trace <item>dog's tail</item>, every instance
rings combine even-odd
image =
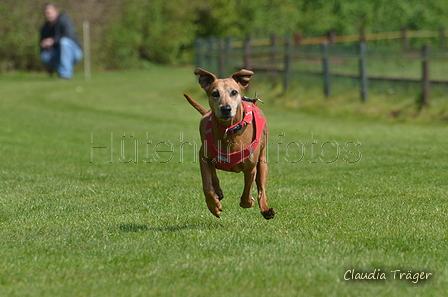
[[[183,95],[187,100],[197,111],[203,115],[208,112],[207,111],[205,108],[204,108],[194,100],[187,94],[184,93]]]

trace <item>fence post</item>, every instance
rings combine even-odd
[[[89,81],[91,78],[91,61],[90,56],[91,58],[90,41],[90,26],[89,21],[84,21],[83,24],[83,28],[84,48],[84,64],[85,80]]]
[[[208,59],[206,67],[210,70],[208,71],[216,71],[215,64],[215,58],[216,42],[216,38],[212,36],[208,39],[209,44],[208,45]]]
[[[360,32],[360,41],[362,42],[366,42],[367,40],[367,36],[365,28],[362,28]]]
[[[367,70],[366,55],[367,57],[366,50],[366,42],[361,40],[360,45],[360,57],[359,64],[360,68],[361,88],[361,101],[363,102],[367,102],[368,100],[368,81]]]
[[[270,42],[270,64],[268,72],[268,77],[271,77],[275,84],[277,83],[278,74],[277,71],[277,54],[278,50],[277,45],[277,37],[275,33],[271,35]]]
[[[291,65],[292,61],[291,56],[291,40],[289,36],[290,35],[286,35],[284,43],[285,50],[284,63],[284,92],[288,91],[290,83],[291,75]]]
[[[224,78],[225,60],[225,55],[224,40],[220,39],[218,41],[217,51],[218,61],[218,77],[222,78],[223,76]]]
[[[201,38],[197,38],[195,41],[194,45],[195,49],[195,60],[196,68],[204,68],[204,64],[203,45],[203,39]]]
[[[402,29],[402,42],[403,50],[405,53],[408,49],[408,35],[407,37],[408,30],[408,26],[404,26]]]
[[[225,58],[224,62],[225,66],[225,72],[227,72],[231,63],[232,45],[232,41],[231,37],[227,37],[225,40]]]
[[[428,45],[424,45],[422,49],[422,56],[423,60],[422,65],[422,98],[421,105],[424,106],[429,106],[430,85],[429,64],[430,61],[429,57],[430,49]]]
[[[300,48],[302,39],[301,33],[297,32],[294,35],[295,47]]]
[[[322,42],[322,59],[323,65],[324,85],[324,92],[326,97],[329,98],[331,95],[330,73],[329,64],[329,44],[328,42],[324,42],[323,44]]]
[[[445,31],[446,31],[444,26],[443,25],[440,29],[440,48],[445,49],[446,43],[446,35]]]
[[[335,46],[336,36],[336,31],[333,29],[329,31],[328,36],[328,42],[329,42],[331,47],[333,48]]]
[[[251,68],[251,63],[250,59],[251,51],[251,39],[250,35],[248,35],[244,42],[243,57],[244,61],[243,62],[244,68],[250,70]]]

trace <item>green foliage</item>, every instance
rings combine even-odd
[[[123,68],[136,66],[141,59],[157,63],[170,64],[174,64],[180,62],[185,62],[182,51],[191,46],[192,41],[195,36],[195,28],[192,22],[192,11],[194,4],[187,0],[181,0],[165,1],[161,0],[151,1],[145,1],[136,0],[132,1],[128,1],[120,7],[118,14],[118,20],[112,24],[105,37],[106,46],[105,50],[106,54],[106,66],[113,68]]]
[[[142,29],[142,15],[144,11],[140,6],[138,1],[130,1],[127,5],[121,4],[118,11],[124,11],[118,15],[117,21],[113,22],[106,33],[104,53],[105,51],[105,60],[104,62],[107,68],[125,68],[134,67],[139,58],[139,54],[138,50],[142,39],[139,33]]]
[[[37,34],[36,28],[33,25],[40,15],[34,14],[34,7],[25,2],[14,2],[13,6],[12,2],[0,3],[0,19],[2,20],[0,26],[0,60],[3,70],[18,69],[35,69],[38,65],[39,54]]]
[[[67,0],[60,0],[57,4],[60,9],[70,14],[81,36],[83,21],[87,20],[91,22],[92,60],[99,68],[129,68],[141,66],[142,61],[167,64],[190,63],[193,56],[193,44],[196,37],[214,36],[219,38],[229,36],[240,38],[250,34],[254,37],[276,33],[279,37],[286,33],[300,32],[305,36],[325,35],[330,30],[334,29],[338,35],[349,34],[358,34],[362,27],[368,32],[382,32],[399,30],[406,25],[412,30],[419,30],[423,29],[436,30],[448,24],[448,5],[447,1],[429,0],[422,1],[414,0],[388,1],[384,0],[365,1],[327,0],[202,0],[195,1],[183,0],[113,0],[109,1],[97,0],[78,2]],[[39,29],[44,20],[42,2],[35,0],[16,1],[4,0],[0,5],[0,59],[4,68],[25,69],[37,69],[41,67],[39,60],[37,38]]]
[[[188,0],[179,0],[165,1],[161,0],[159,1],[152,1],[144,20],[144,31],[141,51],[141,56],[149,61],[153,61],[158,63],[173,64],[177,62],[187,62],[183,59],[182,50],[190,48],[195,36],[195,27],[193,23],[195,4]]]
[[[430,29],[435,30],[448,23],[448,17],[446,13],[448,8],[447,4],[442,1],[420,1],[416,0],[408,1],[389,1],[385,0],[367,1],[346,1],[342,0],[328,1],[304,1],[299,5],[299,9],[303,12],[298,29],[307,34],[322,34],[331,29],[335,29],[338,34],[357,34],[362,27],[368,32],[383,32],[399,30],[404,26],[409,26],[409,29],[414,30]]]

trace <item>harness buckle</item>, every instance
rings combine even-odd
[[[264,103],[261,99],[257,98],[252,99],[248,97],[244,96],[242,98],[243,101],[247,101],[255,104],[258,101],[264,104]]]

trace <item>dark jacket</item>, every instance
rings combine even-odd
[[[60,13],[57,20],[55,24],[53,25],[47,22],[45,22],[41,29],[41,36],[40,40],[50,37],[54,38],[54,46],[55,48],[59,47],[60,38],[65,37],[72,39],[81,49],[81,44],[76,32],[73,24],[71,20],[68,15],[64,13]]]

